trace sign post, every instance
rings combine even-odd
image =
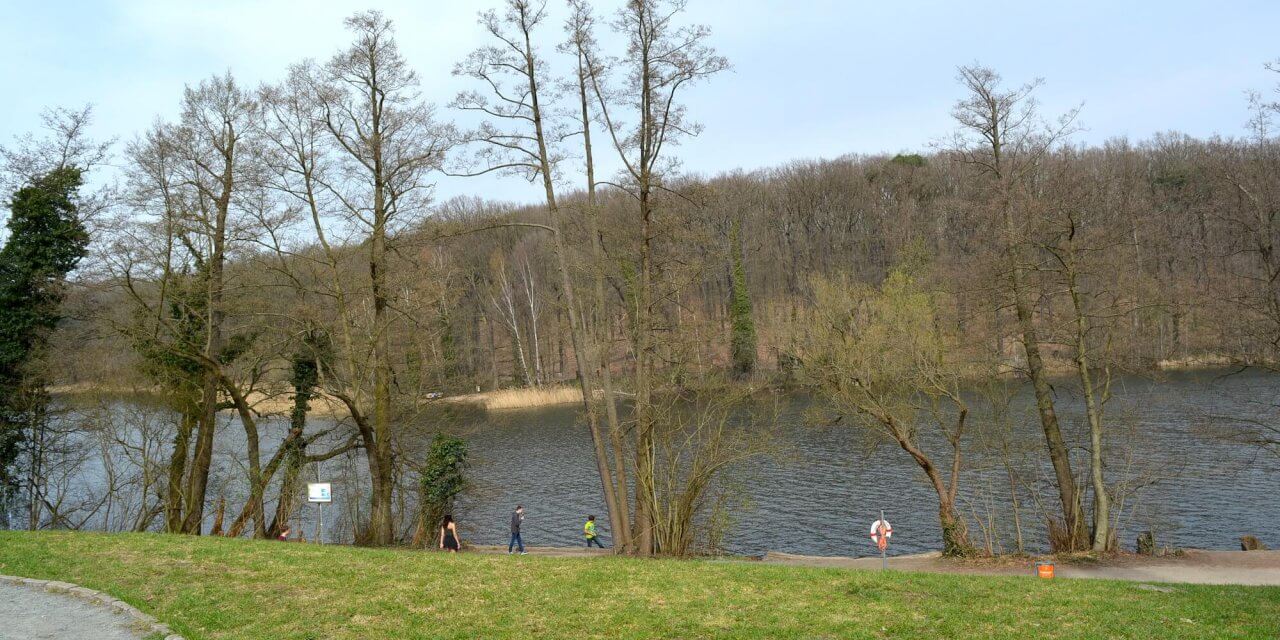
[[[882,556],[882,570],[887,569],[887,548],[889,539],[892,535],[892,527],[885,518],[883,510],[881,510],[881,516],[877,521],[873,522],[870,528],[870,535],[871,539],[876,545]]]
[[[317,505],[318,511],[316,533],[315,539],[317,543],[322,543],[323,527],[323,508],[324,504],[332,502],[331,483],[308,483],[308,501]]]

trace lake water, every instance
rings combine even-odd
[[[1129,450],[1108,460],[1109,482],[1132,477],[1135,487],[1122,505],[1120,543],[1131,549],[1138,531],[1153,530],[1160,544],[1191,548],[1238,549],[1238,535],[1257,535],[1274,546],[1280,544],[1280,466],[1274,456],[1205,435],[1206,429],[1228,423],[1227,417],[1277,421],[1280,415],[1270,404],[1280,396],[1280,378],[1255,372],[1229,376],[1202,372],[1174,374],[1162,381],[1134,378],[1119,379],[1109,410],[1113,424],[1112,448]],[[724,540],[727,551],[755,556],[771,550],[810,555],[866,555],[876,552],[866,533],[882,508],[894,528],[891,553],[916,553],[941,547],[935,496],[914,462],[898,446],[882,446],[868,456],[864,436],[853,426],[814,427],[806,417],[807,399],[788,398],[779,414],[781,439],[791,454],[782,460],[761,460],[733,470],[750,506],[735,512],[736,522]],[[471,472],[479,484],[457,509],[464,535],[476,542],[505,544],[507,512],[518,502],[527,507],[523,536],[527,544],[580,545],[579,529],[586,513],[603,516],[603,504],[588,435],[572,407],[491,414],[485,427],[468,435],[476,460]],[[961,507],[973,519],[993,520],[991,538],[1006,552],[1015,549],[1008,476],[1003,468],[971,470],[963,475]],[[1023,474],[1028,486],[1037,471],[1048,477],[1041,431],[1028,394],[1022,393],[1012,400],[1013,441],[1025,451]],[[1035,491],[1049,510],[1056,506],[1056,493],[1046,482],[1018,491],[1027,550],[1044,550],[1043,520],[1035,509]],[[1059,387],[1059,413],[1073,443],[1085,442],[1079,403],[1065,384]],[[983,542],[982,527],[970,524],[972,539]],[[1083,473],[1086,451],[1076,448],[1077,465]],[[935,438],[931,450],[944,454]]]
[[[1108,481],[1127,481],[1121,506],[1120,543],[1131,549],[1138,531],[1154,530],[1159,544],[1190,548],[1234,549],[1240,535],[1256,535],[1272,546],[1280,546],[1280,463],[1274,455],[1213,437],[1207,433],[1241,418],[1280,423],[1280,376],[1261,373],[1198,372],[1173,374],[1162,380],[1127,378],[1118,380],[1108,412],[1111,426]],[[845,420],[832,427],[812,427],[811,401],[801,395],[782,398],[776,431],[781,455],[734,467],[727,476],[742,499],[723,541],[724,552],[756,556],[771,550],[810,555],[868,555],[876,552],[866,533],[882,509],[895,529],[890,554],[918,553],[940,547],[935,497],[915,463],[896,444],[869,451],[862,431]],[[454,511],[464,541],[505,545],[509,513],[516,503],[525,505],[524,542],[533,545],[579,545],[582,522],[588,514],[598,515],[606,542],[611,542],[589,436],[574,405],[549,408],[473,414],[448,428],[466,437],[472,454],[471,486]],[[1011,458],[1019,472],[1018,499],[1026,550],[1044,551],[1043,519],[1036,502],[1053,512],[1057,500],[1048,478],[1041,431],[1025,389],[1013,397],[1009,410]],[[1016,548],[1009,477],[997,460],[971,455],[961,483],[961,507],[969,519],[972,540],[1009,552]],[[367,498],[359,493],[366,473],[361,453],[328,461],[306,476],[334,482],[334,503],[325,508],[325,540],[350,541],[352,526],[367,508]],[[223,493],[235,509],[243,502],[243,434],[233,416],[227,415],[219,433],[210,500]],[[1065,382],[1058,387],[1059,411],[1081,473],[1087,456],[1080,403]],[[264,459],[284,432],[282,420],[264,424]],[[319,509],[304,504],[295,524],[312,537]],[[91,486],[102,471],[92,460],[82,468],[79,486]],[[946,465],[945,450],[935,437],[924,438],[938,463]],[[970,423],[975,434],[993,420],[976,408]]]

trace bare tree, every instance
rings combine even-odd
[[[546,80],[544,64],[533,42],[533,33],[545,20],[545,3],[534,0],[508,0],[504,12],[489,11],[481,15],[481,24],[497,44],[478,49],[455,68],[455,74],[469,76],[486,84],[493,99],[474,91],[461,94],[454,102],[455,107],[484,114],[490,119],[470,136],[471,142],[479,144],[480,173],[498,171],[520,175],[532,182],[541,178],[551,225],[538,225],[550,232],[577,366],[577,376],[582,393],[588,429],[593,441],[597,468],[610,518],[611,527],[622,548],[627,546],[625,499],[618,498],[625,485],[613,481],[599,419],[593,400],[595,386],[592,368],[583,364],[593,360],[569,268],[563,216],[555,191],[555,170],[560,159],[551,144],[544,92],[554,85]]]
[[[93,106],[87,105],[77,110],[62,107],[48,108],[40,114],[44,135],[30,133],[17,137],[10,146],[0,146],[0,192],[8,194],[37,177],[58,169],[73,166],[87,171],[101,165],[109,159],[110,149],[116,140],[96,141],[88,134],[93,118]]]
[[[518,312],[514,289],[508,276],[506,264],[500,253],[496,253],[491,257],[492,271],[492,289],[489,293],[490,305],[497,316],[501,318],[511,339],[516,361],[514,365],[516,372],[515,379],[520,386],[527,386],[537,379],[530,375],[529,366],[526,358],[524,344],[520,331],[520,318]]]
[[[960,127],[949,149],[959,161],[990,180],[984,198],[1001,225],[1001,244],[1009,297],[1016,314],[1019,335],[1026,362],[1025,374],[1032,384],[1050,459],[1054,467],[1062,508],[1065,549],[1077,549],[1086,545],[1084,523],[1068,448],[1059,423],[1033,306],[1034,284],[1029,280],[1036,267],[1036,258],[1030,251],[1036,229],[1034,181],[1043,161],[1073,128],[1077,110],[1069,111],[1054,125],[1047,125],[1040,119],[1033,94],[1040,80],[1012,89],[1003,89],[1000,75],[988,68],[975,65],[960,67],[958,79],[968,94],[954,105],[953,116]]]
[[[637,267],[628,302],[635,367],[635,437],[636,545],[641,554],[655,551],[653,507],[658,500],[653,473],[656,451],[653,393],[657,351],[657,297],[655,293],[653,252],[655,216],[660,196],[673,193],[667,181],[678,164],[669,152],[682,138],[696,135],[701,128],[690,120],[680,99],[686,89],[728,68],[728,61],[706,43],[711,30],[703,25],[682,25],[677,21],[685,6],[684,0],[630,0],[619,10],[612,29],[627,41],[626,54],[613,69],[605,70],[597,59],[584,60],[605,129],[623,167],[623,181],[610,183],[634,200],[637,236]],[[578,51],[590,54],[585,46]]]
[[[362,378],[362,365],[347,365],[347,375],[328,390],[346,405],[360,431],[372,483],[368,542],[379,545],[392,543],[395,533],[392,510],[394,460],[392,411],[393,357],[390,335],[395,317],[395,293],[389,286],[389,257],[394,250],[398,231],[424,216],[431,191],[430,175],[440,167],[453,138],[451,128],[436,121],[433,108],[419,97],[417,76],[397,49],[390,20],[376,10],[355,14],[345,22],[355,36],[354,42],[314,73],[311,94],[317,102],[317,116],[327,132],[326,142],[337,157],[331,172],[311,174],[337,209],[337,213],[367,251],[368,282],[361,287],[371,301],[372,313],[366,331],[370,341],[369,386]],[[340,320],[342,333],[353,333],[355,318],[351,308]],[[350,364],[364,360],[352,340],[344,356]]]
[[[619,420],[612,368],[612,319],[606,298],[606,260],[600,216],[592,141],[592,78],[603,70],[599,64],[592,61],[598,58],[596,41],[594,37],[595,19],[589,4],[581,0],[571,0],[569,6],[571,13],[564,26],[568,39],[558,48],[574,57],[576,64],[570,91],[576,93],[577,103],[574,117],[581,134],[586,193],[584,216],[592,275],[591,308],[594,318],[594,329],[590,343],[593,352],[584,355],[588,359],[578,367],[589,366],[599,371],[602,401],[613,457],[613,488],[617,510],[623,515],[612,523],[620,547],[631,547],[631,530],[627,521],[631,510],[625,460],[626,450],[623,426]]]

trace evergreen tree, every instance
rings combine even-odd
[[[66,275],[75,268],[87,250],[88,234],[78,215],[77,197],[82,181],[82,171],[73,167],[57,168],[34,179],[14,193],[9,204],[8,240],[0,252],[0,511],[7,512],[8,499],[18,484],[15,466],[26,437],[44,422],[49,401],[45,373],[40,366],[47,350],[49,335],[59,322]]]

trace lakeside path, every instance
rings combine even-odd
[[[1126,581],[1255,586],[1280,586],[1280,551],[1218,551],[1188,550],[1181,556],[1150,557],[1123,555],[1101,561],[1085,558],[1070,560],[1054,559],[1057,578],[1122,580]],[[945,559],[934,553],[889,557],[889,570],[969,575],[1012,576],[1030,576],[1035,574],[1035,563],[1042,559],[1029,557],[964,560]],[[719,561],[865,570],[881,570],[881,560],[878,556],[857,558],[845,557],[809,556],[770,552],[760,561],[737,558],[727,558]],[[526,548],[531,556],[568,558],[610,555],[610,551],[572,547],[530,547]],[[469,546],[468,551],[488,554],[506,554],[506,547],[490,545]]]
[[[141,640],[147,636],[139,630],[133,618],[113,612],[107,608],[84,601],[63,593],[53,593],[27,585],[20,585],[0,580],[0,640]]]
[[[1280,586],[1280,551],[1219,551],[1187,550],[1183,555],[1150,557],[1127,555],[1118,556],[1101,561],[1084,558],[1077,560],[1054,560],[1056,577],[1062,578],[1098,579],[1197,584],[1264,586]],[[1034,575],[1036,558],[958,560],[944,559],[935,553],[888,558],[888,567],[892,570],[938,573],[1004,576],[1015,575]],[[764,557],[764,563],[814,567],[877,570],[881,569],[881,559],[877,557],[856,558],[804,556],[771,552]]]

